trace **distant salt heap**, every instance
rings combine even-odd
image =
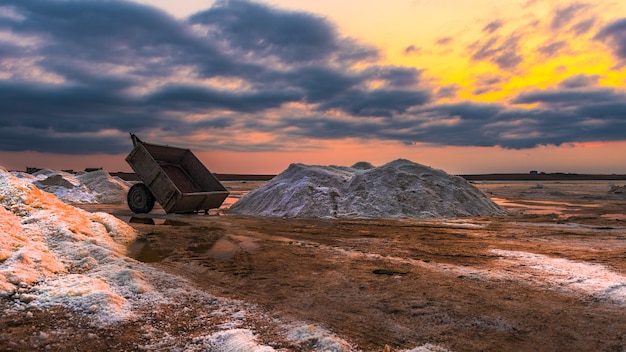
[[[442,171],[402,159],[399,159],[379,167],[374,167],[367,163],[359,163],[351,167],[327,166],[309,166],[301,164],[294,164],[263,186],[251,192],[233,205],[228,212],[235,214],[274,217],[291,217],[314,218],[334,217],[343,218],[449,218],[473,216],[500,215],[506,213],[478,189],[460,177],[450,175]]]
[[[626,194],[626,184],[625,186],[621,186],[611,185],[611,190],[610,188],[609,193],[618,194]]]
[[[19,172],[14,174],[15,176],[29,181],[33,183],[40,189],[47,192],[52,193],[65,202],[69,204],[122,204],[126,202],[126,195],[130,186],[125,181],[112,177],[106,172],[101,170],[75,175],[66,172],[46,169],[37,172],[32,175]]]
[[[103,204],[125,204],[128,191],[130,187],[125,181],[111,176],[106,172],[102,170],[98,170],[78,175],[77,178],[94,196],[97,202]]]

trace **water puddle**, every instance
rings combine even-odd
[[[215,259],[231,259],[238,253],[242,251],[250,253],[258,249],[259,246],[255,239],[247,236],[233,235],[229,235],[216,241],[214,245],[204,253],[208,256]]]
[[[531,215],[556,215],[563,220],[570,218],[575,211],[584,209],[597,208],[601,206],[600,204],[578,203],[542,200],[533,200],[515,201],[499,198],[491,198],[495,203],[503,207],[510,208],[514,208],[520,210],[522,214]]]
[[[225,238],[223,238],[215,242],[215,243],[209,250],[204,253],[207,255],[215,259],[230,259],[234,257],[240,250],[239,246],[229,240]]]
[[[173,252],[170,250],[166,250],[158,248],[154,248],[147,240],[143,239],[138,239],[138,240],[130,244],[127,249],[127,256],[135,259],[142,262],[147,263],[151,263],[160,262],[171,254]]]
[[[191,226],[192,224],[187,222],[173,219],[156,218],[142,217],[138,217],[133,216],[128,220],[128,224],[129,223],[152,225],[178,226]]]
[[[127,248],[127,256],[145,263],[153,263],[160,262],[164,260],[181,261],[198,260],[208,260],[212,259],[223,260],[232,259],[242,252],[251,253],[260,248],[256,238],[240,235],[216,234],[224,229],[217,229],[207,229],[207,233],[197,234],[185,234],[151,233],[147,234],[130,244]]]

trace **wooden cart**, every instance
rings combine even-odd
[[[131,186],[127,196],[127,201],[130,209],[136,213],[147,213],[152,210],[155,200],[162,206],[166,213],[186,213],[202,211],[206,213],[211,209],[219,208],[229,193],[219,181],[197,158],[189,149],[145,143],[131,133],[134,148],[126,158],[127,163],[131,166],[142,182]]]

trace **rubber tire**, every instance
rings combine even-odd
[[[155,198],[146,185],[142,183],[137,183],[130,188],[127,195],[127,202],[130,209],[132,211],[135,213],[149,213],[153,209],[155,202]]]

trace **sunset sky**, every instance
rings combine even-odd
[[[21,170],[28,166],[79,170],[89,167],[103,167],[109,171],[130,171],[124,158],[132,148],[129,131],[150,142],[191,148],[211,171],[223,173],[278,173],[292,163],[350,165],[363,160],[379,165],[401,157],[457,174],[530,171],[596,173],[626,173],[626,1],[450,0],[269,0],[265,1],[151,0],[123,1],[0,0],[0,166]]]

